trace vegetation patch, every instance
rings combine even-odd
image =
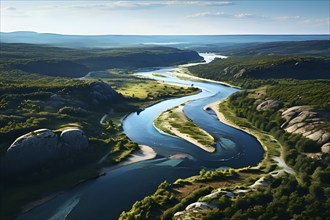
[[[154,124],[156,128],[162,131],[171,135],[179,137],[188,141],[196,145],[206,151],[211,152],[215,151],[214,144],[215,146],[215,141],[213,137],[185,116],[183,112],[183,105],[175,107],[166,111],[162,113],[155,119]]]

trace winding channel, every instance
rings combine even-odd
[[[219,122],[213,113],[203,110],[204,105],[224,99],[238,90],[218,83],[180,79],[175,76],[172,71],[177,71],[179,67],[171,67],[155,70],[140,71],[137,75],[163,81],[167,83],[194,86],[203,90],[199,94],[163,101],[147,108],[142,112],[129,114],[123,122],[124,131],[129,138],[137,143],[150,146],[158,154],[156,158],[125,165],[109,171],[104,176],[92,181],[87,182],[67,191],[22,215],[17,219],[49,219],[53,220],[68,219],[86,220],[93,219],[117,219],[121,212],[129,210],[136,200],[140,200],[154,192],[162,181],[172,182],[179,178],[184,178],[198,174],[201,168],[213,169],[223,167],[232,167],[236,168],[256,165],[262,160],[264,152],[260,144],[253,136]],[[153,126],[153,120],[163,111],[186,102],[190,101],[184,108],[184,112],[188,117],[218,140],[215,153],[209,153],[184,140],[159,133]],[[217,56],[213,54],[201,54],[208,63]],[[167,77],[159,77],[158,74],[163,75]]]

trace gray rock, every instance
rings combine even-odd
[[[3,165],[4,171],[10,173],[23,172],[39,166],[55,159],[59,159],[72,154],[77,153],[82,150],[86,149],[88,146],[88,139],[82,130],[75,128],[70,128],[63,131],[60,136],[48,129],[39,129],[24,135],[16,139],[13,143],[8,149],[2,161]]]
[[[6,167],[12,172],[30,169],[38,164],[42,164],[48,161],[57,157],[59,153],[58,138],[56,134],[50,130],[46,129],[41,129],[31,132],[16,139],[12,145],[8,148],[5,157]]]
[[[63,131],[62,132],[60,136],[60,138],[62,145],[63,151],[70,152],[78,152],[87,148],[88,146],[88,139],[82,130],[81,130],[77,128],[70,128]]]
[[[263,101],[258,105],[256,109],[258,110],[256,111],[265,111],[271,109],[277,109],[279,106],[279,102],[276,100],[272,100],[268,99],[268,100]]]
[[[321,144],[327,143],[330,138],[330,130],[329,132],[330,123],[326,116],[324,112],[315,110],[310,106],[295,106],[288,109],[282,113],[282,117],[287,121],[282,124],[281,128],[285,129],[287,132],[292,133],[300,134],[304,136]]]
[[[327,144],[322,145],[321,150],[323,154],[329,154],[330,152],[330,143],[325,143]]]

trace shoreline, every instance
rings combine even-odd
[[[168,123],[167,125],[173,134],[169,134],[156,126],[154,120],[153,124],[157,131],[160,131],[161,134],[169,135],[170,136],[183,139],[190,143],[191,143],[196,146],[207,152],[211,153],[215,152],[216,148],[212,146],[213,147],[209,147],[202,144],[197,141],[196,139],[185,133],[180,132],[176,127],[174,127]],[[177,109],[179,116],[184,117],[188,122],[188,120],[184,113],[183,112],[183,108],[181,105],[177,107],[174,107],[173,109],[177,108]],[[210,137],[214,142],[214,138],[209,134],[205,131],[199,127],[198,128],[199,130],[206,135]],[[156,121],[159,117],[161,115],[167,112],[163,112],[155,119]]]
[[[188,71],[189,73],[189,70],[185,67],[187,66],[182,65],[178,67],[178,71],[172,71],[172,73],[179,77],[184,77],[189,78],[193,80],[195,79],[196,80],[210,82],[219,84],[227,86],[232,88],[241,89],[240,87],[234,85],[223,81],[219,81],[203,78],[191,75],[186,73]]]
[[[219,121],[229,126],[233,127],[246,133],[252,136],[257,139],[260,144],[265,152],[269,151],[268,150],[267,148],[260,139],[260,137],[252,132],[248,129],[243,127],[240,127],[230,121],[225,117],[223,113],[218,110],[218,105],[226,100],[221,100],[209,104],[203,107],[205,108],[202,109],[206,110],[208,108],[212,109],[216,114]],[[260,164],[262,162],[261,160]]]

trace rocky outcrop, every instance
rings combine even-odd
[[[308,138],[321,144],[324,144],[330,141],[330,121],[326,119],[328,117],[325,115],[323,115],[321,111],[314,110],[311,106],[296,106],[288,109],[282,113],[282,116],[286,121],[281,127],[287,131],[287,132],[292,133],[300,134]]]
[[[328,143],[324,144],[321,148],[321,152],[324,154],[329,154],[330,152],[330,143]]]
[[[214,208],[216,208],[216,206],[212,204],[204,202],[196,202],[187,206],[185,210],[184,211],[176,212],[173,217],[173,219],[177,220],[182,219],[196,219],[194,215],[196,212],[204,210],[210,210]]]
[[[77,152],[87,148],[88,146],[88,140],[86,136],[83,131],[77,128],[70,128],[63,131],[62,132],[60,136],[60,140],[62,145],[62,149],[60,150],[65,151],[71,153]]]
[[[264,111],[274,109],[278,109],[279,105],[280,106],[278,101],[276,100],[267,99],[263,101],[260,100],[261,103],[257,105],[256,109],[258,110],[256,111]]]
[[[112,102],[117,98],[118,98],[119,94],[110,86],[107,84],[103,82],[94,82],[89,86],[91,86],[91,90],[92,102],[95,104],[102,104]]]
[[[24,135],[16,139],[8,149],[3,159],[4,167],[5,172],[13,173],[26,171],[39,166],[55,159],[59,159],[64,157],[78,152],[87,148],[88,146],[88,139],[85,135],[83,131],[77,128],[68,128],[70,129],[63,130],[60,136],[48,129],[39,129]]]

